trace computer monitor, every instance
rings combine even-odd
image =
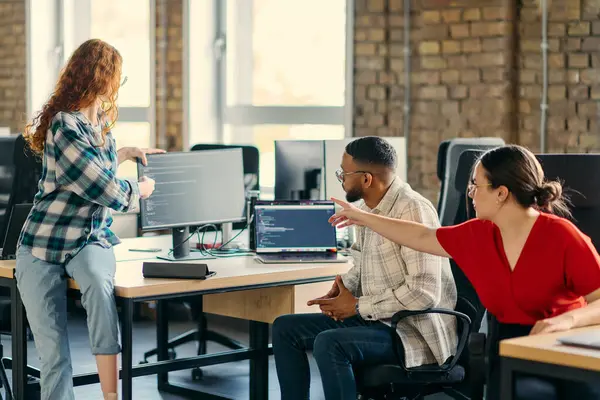
[[[316,200],[321,199],[322,195],[321,193],[324,164],[324,142],[321,140],[310,141],[292,140],[283,140],[279,141],[275,141],[275,200]]]
[[[141,229],[145,231],[171,228],[173,235],[173,246],[171,254],[164,258],[173,261],[207,258],[199,253],[190,253],[189,241],[190,237],[189,226],[200,226],[208,224],[237,222],[243,220],[245,205],[243,163],[241,149],[220,150],[196,152],[178,152],[147,155],[148,165],[144,166],[138,163],[138,176],[146,176],[155,180],[155,190],[149,198],[140,201]]]

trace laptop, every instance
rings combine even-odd
[[[257,260],[265,264],[298,263],[343,263],[349,261],[337,252],[336,229],[327,221],[335,212],[335,204],[330,201],[257,201],[254,210],[256,249]]]
[[[0,259],[7,260],[15,259],[18,240],[24,224],[32,208],[32,203],[15,204],[8,217],[9,218],[3,244]]]
[[[600,350],[600,329],[580,334],[569,336],[559,338],[558,340],[561,344],[582,347]]]

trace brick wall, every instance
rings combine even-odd
[[[540,97],[542,92],[541,17],[534,0],[523,0],[519,19],[515,18],[516,2],[508,0],[420,0],[411,2],[410,35],[411,60],[410,67],[410,129],[408,133],[409,183],[433,201],[437,201],[439,183],[436,174],[437,149],[441,140],[452,137],[495,136],[539,150],[540,133]],[[591,51],[600,48],[600,23],[594,2],[585,3],[579,0],[552,0],[549,13],[549,71],[547,137],[547,151],[589,151],[599,149],[600,143],[596,118],[596,102],[600,94],[600,57]],[[358,0],[356,4],[355,39],[355,135],[403,136],[405,77],[403,0]]]
[[[158,0],[156,10],[156,97],[156,107],[157,113],[156,128],[158,145],[170,151],[183,150],[182,134],[183,124],[182,72],[183,62],[183,33],[182,29],[183,15],[183,0]],[[166,105],[165,115],[166,122],[166,132],[160,132],[163,126],[161,116],[162,103]],[[166,68],[166,87],[162,87],[160,83],[164,64]],[[163,2],[167,10],[166,26],[162,26],[162,12],[165,8],[161,7]],[[166,48],[166,61],[163,65],[163,47]],[[164,103],[162,95],[166,96]],[[162,34],[166,33],[166,40]]]
[[[26,112],[26,53],[25,30],[25,0],[6,0],[0,2],[0,127],[9,127],[12,132],[21,132],[25,124]]]

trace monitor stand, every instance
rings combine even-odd
[[[225,251],[237,251],[241,244],[237,241],[231,241],[233,237],[233,223],[222,223],[221,225],[222,233],[222,237],[221,241],[222,245],[218,250]]]
[[[188,226],[184,228],[172,228],[172,241],[173,239],[172,251],[170,254],[163,256],[157,256],[157,258],[169,261],[187,261],[200,260],[213,259],[217,257],[206,255],[199,252],[190,253],[190,247],[189,240],[186,241],[190,235]]]

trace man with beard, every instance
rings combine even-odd
[[[357,399],[357,391],[353,371],[353,366],[402,362],[409,368],[430,364],[444,365],[455,353],[457,342],[455,318],[451,316],[431,314],[410,317],[399,322],[397,331],[403,347],[397,352],[403,359],[397,360],[389,328],[391,316],[401,310],[419,310],[437,307],[454,309],[456,301],[456,288],[448,260],[402,247],[363,227],[357,227],[357,239],[351,248],[354,264],[348,273],[337,277],[331,289],[325,296],[309,301],[308,305],[319,305],[322,312],[313,314],[285,315],[274,321],[272,336],[276,367],[283,400],[309,399],[310,371],[306,352],[312,350],[320,372],[326,399]],[[439,227],[437,212],[431,203],[394,174],[398,157],[390,143],[380,137],[363,137],[348,144],[343,155],[341,167],[335,174],[346,192],[348,202],[361,201],[360,208],[377,214],[421,223],[434,227]]]

